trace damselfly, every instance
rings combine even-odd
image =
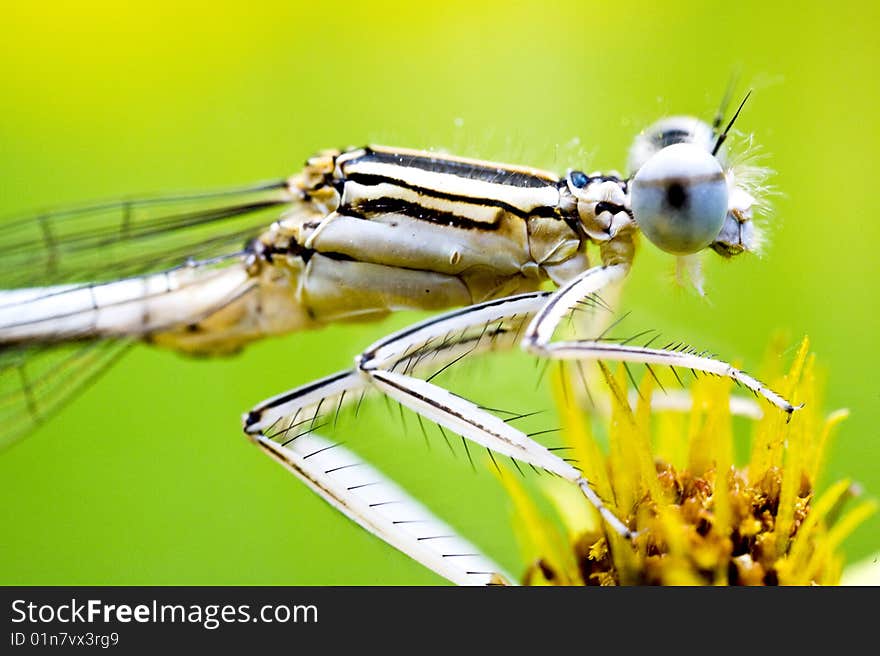
[[[708,248],[727,258],[755,249],[761,238],[753,220],[756,183],[749,167],[732,164],[724,144],[742,105],[723,130],[720,114],[712,125],[687,116],[662,119],[637,137],[629,155],[630,176],[569,170],[564,176],[532,168],[460,158],[437,153],[375,146],[322,152],[308,160],[302,172],[280,181],[225,192],[118,202],[44,214],[0,225],[0,352],[0,423],[7,442],[33,428],[137,340],[196,355],[227,354],[263,337],[313,328],[337,321],[377,319],[402,308],[441,311],[439,315],[384,338],[358,355],[352,368],[264,401],[244,416],[244,431],[343,512],[395,545],[374,504],[362,502],[366,482],[341,485],[339,467],[315,467],[306,460],[327,449],[312,435],[318,415],[374,389],[436,424],[494,452],[550,472],[576,485],[614,531],[628,537],[631,531],[605,505],[576,467],[484,408],[431,382],[436,372],[467,355],[519,345],[538,357],[559,360],[610,360],[676,368],[729,377],[787,414],[796,409],[789,401],[732,365],[679,346],[606,340],[603,335],[554,341],[557,326],[576,308],[604,304],[598,292],[627,276],[640,233],[661,250],[683,257]],[[415,544],[423,538],[415,528],[406,540]]]

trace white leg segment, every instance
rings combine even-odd
[[[585,272],[560,289],[534,317],[525,332],[522,348],[540,357],[563,360],[604,359],[645,364],[667,365],[671,367],[679,367],[730,378],[790,415],[797,407],[753,377],[725,362],[690,352],[651,348],[596,340],[550,341],[561,320],[581,300],[595,293],[605,285],[620,279],[627,273],[626,265],[598,266]]]
[[[300,436],[286,447],[260,434],[254,440],[267,454],[287,468],[335,508],[365,529],[446,579],[458,585],[489,585],[506,583],[514,579],[503,574],[500,567],[385,476],[339,444],[328,441],[314,434]]]
[[[540,356],[545,354],[539,349],[549,343],[558,325],[580,302],[601,290],[608,285],[623,279],[629,270],[627,265],[619,264],[607,266],[598,266],[587,270],[573,279],[554,293],[550,297],[535,315],[525,332],[523,343],[523,348]]]
[[[764,398],[772,404],[790,415],[797,407],[753,377],[720,360],[689,353],[588,340],[552,343],[545,346],[544,357],[555,359],[601,359],[644,364],[667,365],[727,377],[739,383],[754,393]]]
[[[576,484],[612,528],[622,535],[629,537],[632,533],[605,505],[579,471],[561,458],[520,431],[473,403],[429,382],[393,371],[393,364],[432,339],[474,326],[487,326],[499,320],[526,312],[532,313],[544,306],[545,294],[535,293],[521,295],[477,305],[447,314],[404,330],[374,345],[358,358],[357,365],[362,374],[388,396],[421,415],[493,451],[544,469]]]
[[[322,410],[332,413],[341,401],[347,396],[356,400],[369,384],[355,371],[351,370],[338,373],[273,397],[260,403],[243,417],[244,431],[250,435],[263,435],[275,440],[283,445],[297,438],[300,433],[307,433],[314,430]]]
[[[556,474],[576,484],[614,530],[625,536],[632,533],[605,505],[576,468],[520,431],[473,403],[412,374],[430,364],[434,367],[441,367],[467,354],[508,348],[517,343],[525,320],[541,308],[549,295],[545,292],[535,292],[488,302],[452,312],[414,325],[376,343],[358,357],[356,371],[342,372],[265,401],[244,417],[245,433],[266,435],[283,444],[292,443],[313,430],[322,409],[329,413],[344,398],[354,400],[368,387],[375,388],[410,409],[467,439],[498,453]]]

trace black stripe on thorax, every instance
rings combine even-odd
[[[249,251],[255,254],[269,264],[274,264],[274,258],[277,254],[286,257],[299,257],[304,263],[308,263],[312,256],[316,253],[333,260],[342,261],[356,261],[355,258],[344,253],[329,251],[318,251],[314,249],[304,247],[292,239],[285,246],[271,245],[262,245],[257,240],[253,240],[249,246]]]
[[[403,153],[375,151],[367,147],[364,155],[356,159],[350,160],[350,163],[364,162],[389,164],[420,169],[431,172],[449,174],[468,179],[523,188],[542,188],[556,185],[557,179],[540,176],[498,166],[459,161],[442,157],[423,156]]]
[[[398,214],[433,223],[467,229],[497,230],[499,226],[498,222],[491,222],[476,221],[468,217],[451,212],[438,210],[390,196],[382,198],[362,200],[350,205],[343,205],[338,208],[338,213],[363,219],[369,219],[379,215]]]
[[[530,211],[525,211],[506,202],[491,198],[481,197],[473,197],[450,193],[409,183],[401,180],[386,176],[374,174],[352,173],[347,176],[347,180],[366,186],[373,186],[381,184],[389,184],[415,191],[420,194],[429,197],[483,206],[497,207],[521,218],[526,219],[530,217],[547,217],[564,218],[560,213],[559,208],[555,206],[539,206]],[[565,185],[564,180],[557,185]]]

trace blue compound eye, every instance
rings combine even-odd
[[[691,143],[678,143],[664,148],[649,158],[635,175],[631,183],[631,207],[635,221],[646,237],[660,249],[678,255],[690,254],[705,248],[719,235],[728,211],[728,187],[722,168],[717,159],[703,148]]]

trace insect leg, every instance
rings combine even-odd
[[[592,340],[575,340],[552,343],[545,346],[544,357],[556,359],[603,359],[652,365],[667,365],[730,378],[790,415],[799,408],[755,378],[723,361],[691,353],[603,342]]]
[[[491,301],[448,313],[405,329],[373,345],[357,359],[357,368],[365,378],[385,394],[424,417],[492,451],[546,470],[576,484],[609,525],[624,537],[631,537],[632,533],[601,500],[579,470],[520,431],[474,403],[428,381],[394,370],[396,364],[432,339],[478,326],[487,326],[510,317],[533,313],[543,306],[548,294],[538,292]]]
[[[321,411],[333,413],[343,395],[356,400],[369,386],[353,369],[337,373],[270,398],[257,405],[243,417],[243,427],[246,434],[253,435],[262,435],[274,440],[284,446],[294,441],[299,435],[313,432],[322,420]]]
[[[585,272],[554,293],[543,308],[535,315],[525,332],[522,345],[526,350],[541,357],[564,360],[589,359],[604,359],[645,364],[668,365],[730,378],[790,415],[797,407],[753,377],[725,362],[690,352],[651,348],[625,344],[611,343],[597,339],[550,342],[553,334],[562,318],[567,315],[579,300],[586,298],[608,283],[621,279],[626,273],[625,265],[612,265],[593,268]]]
[[[390,480],[339,443],[328,441],[315,433],[336,413],[343,402],[356,402],[370,386],[369,382],[355,370],[338,373],[271,398],[255,406],[244,418],[244,430],[263,451],[295,475],[333,507],[373,534],[438,574],[459,585],[491,585],[513,580],[501,573],[500,567]]]
[[[263,435],[254,436],[254,440],[267,454],[299,478],[331,505],[366,530],[446,579],[458,585],[485,585],[502,584],[513,579],[502,574],[500,567],[385,476],[339,444],[328,441],[314,434],[306,434],[284,446]]]

